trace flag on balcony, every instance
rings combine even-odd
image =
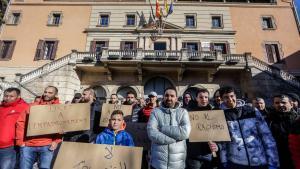
[[[174,8],[173,4],[173,0],[172,0],[168,11],[168,15],[173,13]]]
[[[164,4],[166,13],[167,15],[169,11],[168,3],[167,5],[167,0],[164,0]]]
[[[158,0],[156,0],[156,16],[157,18],[161,18],[161,10],[160,5]]]
[[[155,25],[154,18],[155,16],[151,14],[153,13],[150,13],[148,22],[148,26],[154,26]]]

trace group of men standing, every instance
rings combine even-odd
[[[233,87],[222,87],[215,96],[220,100],[213,107],[209,102],[209,91],[205,89],[198,89],[195,100],[183,105],[179,102],[176,88],[167,88],[164,92],[162,103],[157,102],[157,92],[152,92],[148,95],[149,99],[145,105],[143,98],[136,102],[134,93],[128,91],[124,105],[132,105],[132,122],[140,122],[147,123],[147,130],[148,136],[151,141],[151,149],[150,168],[155,169],[210,169],[214,168],[237,169],[299,169],[300,120],[298,112],[294,111],[291,97],[287,95],[276,95],[273,99],[273,108],[267,109],[259,104],[263,100],[259,97],[253,107],[238,101]],[[4,97],[0,107],[0,169],[13,169],[17,160],[21,169],[30,169],[37,160],[40,168],[50,168],[56,150],[62,139],[69,141],[92,143],[103,129],[98,126],[101,114],[101,104],[95,100],[95,92],[90,88],[85,89],[79,99],[74,96],[73,103],[83,102],[91,104],[90,130],[67,133],[62,133],[30,137],[26,137],[26,126],[28,119],[30,106],[20,96],[20,90],[16,88],[10,88],[4,91]],[[221,142],[193,143],[188,141],[191,129],[188,111],[207,111],[215,109],[224,110],[231,140],[230,142]],[[33,105],[60,104],[57,95],[59,90],[53,86],[47,86],[40,100],[31,104]],[[109,103],[119,105],[117,95],[113,94]],[[19,152],[19,161],[16,157]],[[148,152],[142,155],[147,156]],[[146,168],[147,164],[141,167]],[[143,161],[147,161],[145,157]]]

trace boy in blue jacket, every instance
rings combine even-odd
[[[113,145],[130,146],[134,146],[134,143],[132,138],[130,134],[125,131],[126,124],[124,120],[123,113],[121,110],[116,110],[112,112],[108,127],[101,133],[97,136],[96,140],[96,144],[106,144]]]

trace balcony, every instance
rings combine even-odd
[[[94,58],[98,61],[109,61],[107,60],[116,61],[133,60],[154,61],[203,61],[207,62],[220,61],[224,61],[223,57],[221,53],[216,51],[188,51],[187,49],[177,50],[179,51],[173,50],[142,50],[144,49],[127,50],[113,49],[103,48],[102,53],[101,51],[97,58]]]

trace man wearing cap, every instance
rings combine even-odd
[[[149,101],[145,107],[141,109],[140,110],[138,113],[139,119],[138,117],[138,122],[145,122],[147,123],[149,119],[151,113],[154,108],[159,106],[157,100],[157,93],[153,91],[148,94]]]

